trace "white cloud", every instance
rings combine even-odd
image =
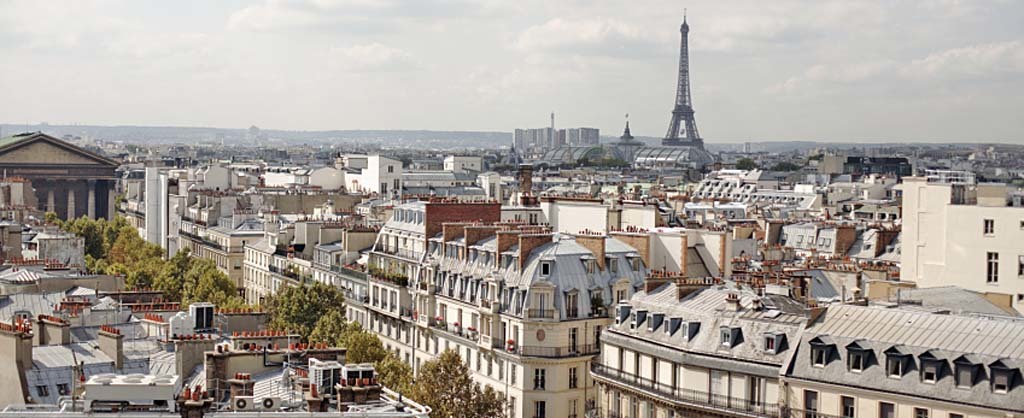
[[[531,26],[520,33],[513,45],[516,50],[531,53],[542,53],[547,52],[583,55],[619,56],[632,56],[649,53],[659,37],[640,27],[612,19],[570,19],[554,18],[540,25]]]
[[[356,45],[342,48],[334,48],[330,51],[329,58],[332,65],[350,72],[375,72],[402,71],[416,68],[418,64],[411,54],[403,50],[378,43],[372,43]]]
[[[1024,41],[1009,41],[1005,42],[981,44],[947,50],[931,54],[921,59],[914,60],[907,65],[902,72],[905,77],[912,78],[980,78],[998,76],[1009,74],[1024,73]]]

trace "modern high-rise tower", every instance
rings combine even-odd
[[[691,97],[688,55],[688,36],[689,28],[684,12],[684,19],[680,29],[681,33],[681,41],[676,99],[671,119],[667,133],[662,142],[663,146],[691,146],[703,148],[703,142],[699,135],[695,121]]]

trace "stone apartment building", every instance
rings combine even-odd
[[[784,387],[780,375],[807,320],[801,306],[793,307],[780,297],[761,297],[750,289],[710,278],[699,278],[673,274],[656,274],[645,281],[643,290],[616,305],[613,312],[614,322],[601,337],[601,360],[590,369],[600,391],[598,408],[602,417],[616,418],[723,417],[777,417],[782,411],[781,400]]]
[[[556,233],[546,226],[502,221],[499,204],[436,201],[406,203],[395,208],[393,218],[384,225],[370,256],[369,293],[365,326],[379,334],[384,344],[416,369],[445,350],[456,350],[471,369],[476,381],[504,393],[509,403],[509,417],[580,417],[597,402],[596,389],[588,371],[599,350],[600,335],[613,322],[607,311],[617,300],[627,300],[641,285],[651,266],[689,272],[701,277],[726,271],[715,256],[728,248],[727,233],[709,231],[706,242],[697,232],[682,230]]]
[[[901,275],[904,280],[916,282],[919,287],[929,287],[953,285],[999,297],[1019,311],[1024,313],[1024,247],[1020,244],[1024,238],[1024,208],[1018,195],[1012,195],[1005,184],[957,184],[934,182],[922,177],[907,177],[899,187],[903,197],[903,231],[901,239]]]

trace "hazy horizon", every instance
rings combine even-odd
[[[663,137],[674,95],[680,24],[684,6],[689,12],[693,96],[698,126],[707,143],[757,141],[991,143],[1023,144],[1024,67],[1024,3],[1001,0],[932,0],[895,4],[883,1],[737,2],[645,0],[637,1],[297,0],[148,2],[98,0],[53,4],[17,1],[0,3],[0,87],[5,97],[0,106],[0,118],[15,126],[26,123],[243,129],[249,126],[292,131],[359,130],[409,130],[511,132],[514,128],[546,127],[554,110],[557,128],[591,126],[612,137],[620,133],[627,112],[634,135]]]

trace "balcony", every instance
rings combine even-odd
[[[375,253],[382,254],[391,255],[406,259],[408,260],[417,261],[422,258],[423,252],[406,249],[394,249],[382,248],[376,250]]]
[[[599,353],[599,345],[595,344],[578,344],[574,346],[536,346],[524,345],[519,348],[519,353],[522,356],[549,358],[556,358],[575,357],[593,355]]]
[[[480,312],[484,313],[495,314],[499,313],[501,305],[500,301],[481,298],[479,301]]]
[[[356,270],[341,266],[336,265],[332,265],[329,269],[333,272],[335,272],[347,277],[363,281],[367,280],[367,273],[365,272]]]
[[[528,308],[527,311],[527,318],[532,319],[555,319],[555,309],[546,309]]]
[[[464,327],[446,323],[442,320],[436,320],[431,322],[431,327],[436,330],[455,337],[465,340],[471,343],[477,343],[480,338],[480,333],[476,330],[470,330],[471,327]]]
[[[778,404],[756,402],[731,396],[680,388],[599,364],[594,363],[591,368],[592,376],[623,389],[650,392],[661,397],[666,401],[674,403],[680,407],[718,414],[726,413],[741,417],[771,417],[790,416],[781,414],[782,410]]]

